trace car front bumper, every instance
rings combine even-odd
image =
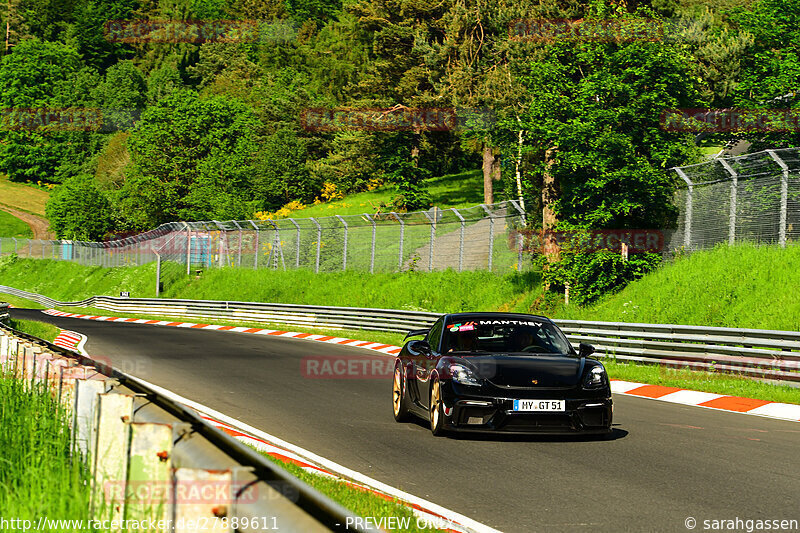
[[[610,432],[613,414],[613,405],[610,392],[594,391],[583,397],[575,397],[568,394],[560,395],[549,392],[520,394],[513,398],[508,395],[487,396],[461,393],[457,390],[466,387],[443,387],[443,391],[444,411],[444,428],[453,431],[518,433],[553,433],[557,434],[584,433],[602,434]],[[558,399],[565,400],[565,412],[513,411],[513,401],[522,397],[526,399]]]

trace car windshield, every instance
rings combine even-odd
[[[443,347],[443,353],[456,352],[520,353],[538,354],[571,354],[572,350],[569,342],[557,327],[550,323],[533,320],[508,320],[487,318],[448,322],[445,326],[445,335]]]

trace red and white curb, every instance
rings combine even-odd
[[[657,400],[679,404],[732,412],[748,414],[793,421],[800,421],[800,405],[790,404],[704,392],[665,386],[645,384],[618,380],[611,380],[611,388],[613,393]]]
[[[52,343],[58,346],[75,351],[83,355],[86,355],[84,348],[87,338],[85,335],[73,331],[65,330],[60,330],[59,334]]]
[[[674,403],[752,415],[762,416],[793,421],[800,421],[800,405],[766,401],[657,385],[651,385],[620,380],[611,380],[612,393],[658,400]],[[396,354],[402,349],[396,346],[346,338],[278,330],[163,321],[76,314],[51,309],[42,312],[55,316],[103,321],[124,322],[201,329],[208,329],[288,337],[364,348],[390,355]]]
[[[303,333],[281,330],[216,325],[212,324],[194,323],[174,321],[164,321],[91,315],[62,312],[54,309],[49,309],[42,312],[54,316],[83,319],[88,320],[144,324],[195,329],[202,329],[285,337],[357,347],[372,350],[390,355],[394,355],[400,352],[401,347],[368,341],[316,334]]]

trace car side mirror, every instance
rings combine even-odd
[[[411,341],[408,346],[410,352],[414,353],[415,352],[423,355],[427,357],[432,354],[432,349],[429,343],[425,340],[419,340],[415,341]]]
[[[580,343],[578,352],[581,357],[587,357],[595,353],[595,348],[593,345],[586,343]]]

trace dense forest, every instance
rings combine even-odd
[[[146,229],[173,220],[244,219],[296,202],[308,203],[385,184],[397,188],[392,210],[412,210],[431,205],[421,181],[427,177],[483,168],[486,202],[524,195],[533,226],[604,228],[660,228],[675,223],[670,199],[677,183],[668,168],[697,161],[701,156],[696,133],[670,130],[661,125],[664,110],[686,108],[791,108],[800,82],[800,0],[724,1],[657,0],[640,2],[524,0],[0,0],[4,47],[0,70],[0,171],[14,181],[56,184],[47,213],[59,237],[89,239]],[[721,145],[739,136],[753,142],[753,149],[797,145],[797,132],[708,133],[700,142]]]

